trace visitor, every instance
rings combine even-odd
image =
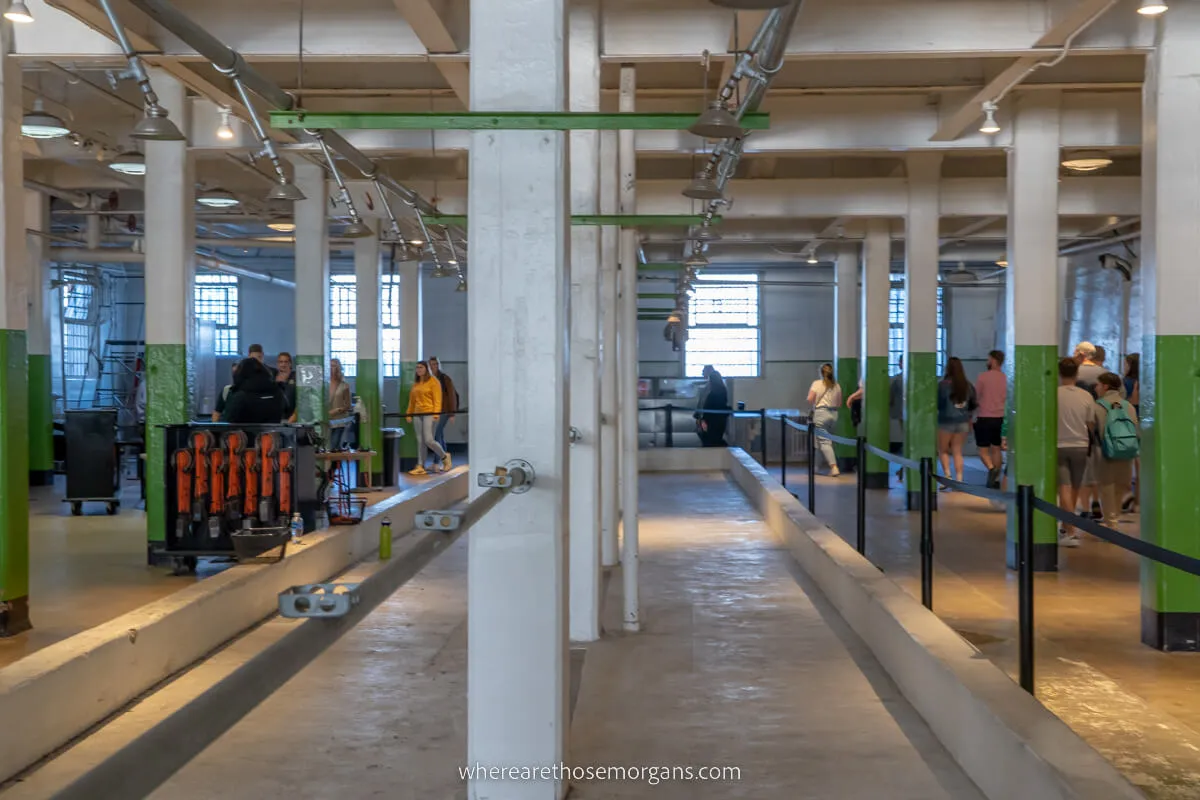
[[[1074,359],[1078,366],[1078,385],[1095,396],[1099,375],[1105,371],[1097,360],[1098,356],[1097,347],[1089,341],[1082,341],[1076,347],[1074,353]]]
[[[1138,415],[1132,404],[1119,396],[1123,378],[1108,371],[1100,376],[1098,384],[1101,395],[1096,402],[1096,429],[1100,446],[1093,449],[1099,452],[1100,460],[1097,474],[1101,507],[1106,526],[1116,527],[1119,522],[1121,510],[1120,503],[1132,480],[1133,465],[1139,450]]]
[[[451,458],[434,438],[434,431],[442,404],[441,386],[438,380],[431,375],[427,363],[423,361],[416,363],[414,383],[411,388],[407,412],[407,421],[414,424],[417,441],[418,464],[408,474],[416,476],[427,475],[424,465],[427,455],[427,450],[433,452],[435,460],[432,468],[434,472],[449,470],[451,466]]]
[[[725,447],[724,438],[728,421],[728,413],[716,413],[730,410],[727,388],[720,372],[710,365],[706,365],[701,372],[705,382],[698,410],[694,416],[697,420],[697,431],[703,447]]]
[[[446,444],[444,431],[448,422],[454,422],[454,415],[459,409],[459,398],[452,379],[440,369],[440,363],[437,357],[428,357],[427,362],[434,377],[438,379],[442,390],[442,412],[435,429],[435,438],[445,451]]]
[[[815,437],[817,428],[832,433],[838,419],[839,410],[842,404],[842,394],[840,386],[834,379],[834,372],[831,364],[825,363],[820,368],[820,377],[811,384],[807,399],[812,411],[812,429],[809,434]],[[840,477],[840,472],[836,459],[832,442],[824,437],[817,437],[814,450],[819,451],[828,466],[828,474],[832,477]],[[816,470],[816,464],[810,464],[808,468]]]
[[[265,364],[265,352],[263,346],[260,344],[255,343],[250,345],[247,351],[247,357],[257,359],[260,363]]]
[[[1125,396],[1132,405],[1136,415],[1140,418],[1140,354],[1134,353],[1125,355],[1123,388],[1125,392]],[[1132,512],[1138,509],[1140,501],[1140,475],[1141,471],[1140,458],[1134,460],[1133,467],[1134,474],[1132,478],[1131,486],[1123,498],[1122,507],[1125,512]]]
[[[978,406],[975,390],[967,379],[960,359],[951,356],[948,360],[943,379],[938,386],[937,403],[938,432],[937,437],[938,454],[944,476],[951,477],[951,459],[954,467],[953,478],[959,482],[963,482],[963,449],[970,427],[971,418]],[[943,490],[949,489],[943,485]]]
[[[350,415],[352,407],[352,402],[349,384],[345,383],[343,368],[340,359],[335,358],[330,360],[329,419],[340,419]]]
[[[238,364],[233,386],[225,406],[223,421],[235,424],[278,424],[284,414],[284,400],[282,387],[272,379],[270,372],[263,362],[254,357],[248,357]]]
[[[275,371],[275,379],[280,386],[284,399],[284,407],[283,422],[295,422],[298,418],[297,387],[295,374],[293,370],[293,360],[291,354],[287,352],[281,352],[277,357]]]
[[[1057,465],[1060,508],[1074,514],[1088,461],[1092,434],[1095,429],[1097,404],[1091,393],[1078,385],[1080,366],[1074,358],[1063,358],[1059,364],[1060,385],[1057,391],[1058,416],[1057,425]],[[1059,528],[1058,542],[1063,547],[1078,547],[1080,542],[1074,526],[1064,525]]]
[[[233,389],[234,382],[236,381],[238,363],[234,362],[231,366],[231,370],[230,383],[224,386],[218,395],[215,406],[215,409],[211,417],[213,422],[218,422],[222,419],[229,396]]]
[[[999,489],[1003,468],[1002,437],[1004,417],[1007,399],[1007,377],[1002,370],[1006,354],[998,350],[989,352],[986,371],[977,378],[975,387],[978,404],[978,414],[974,427],[976,444],[981,461],[987,470],[986,487]]]

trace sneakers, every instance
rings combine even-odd
[[[412,476],[424,476],[428,474],[424,467],[419,465],[412,470],[410,470],[408,474]]]
[[[841,476],[841,472],[837,467],[833,467],[829,472],[829,476],[833,478],[837,478]]]
[[[1079,547],[1081,543],[1077,534],[1073,533],[1067,533],[1065,530],[1060,528],[1058,534],[1058,544],[1062,547],[1074,548]]]
[[[441,462],[441,466],[443,471],[449,471],[452,467],[452,462],[451,455],[447,452],[445,452],[442,458]]]
[[[986,484],[987,488],[995,489],[999,489],[1002,470],[999,466],[994,466],[988,470]]]

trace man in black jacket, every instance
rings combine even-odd
[[[427,361],[432,375],[438,379],[441,386],[443,402],[436,425],[434,437],[444,450],[446,449],[444,432],[447,422],[453,420],[453,415],[458,409],[458,396],[452,380],[449,376],[440,370],[440,364],[437,357],[428,357]]]
[[[284,418],[284,396],[282,388],[272,377],[266,365],[251,356],[238,364],[234,385],[225,404],[224,421],[236,424],[277,424]]]

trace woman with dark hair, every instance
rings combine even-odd
[[[971,418],[978,407],[975,390],[967,378],[961,360],[952,356],[947,362],[944,378],[939,385],[937,399],[938,423],[938,452],[944,476],[951,477],[950,466],[953,458],[955,480],[962,482],[964,466],[963,449],[970,427]]]
[[[451,458],[435,439],[435,429],[442,407],[443,400],[440,382],[432,375],[426,361],[416,362],[414,382],[411,387],[407,412],[407,421],[414,424],[417,439],[418,465],[408,473],[416,476],[427,475],[424,464],[430,450],[434,455],[434,463],[432,468],[435,473],[449,470],[452,466]]]
[[[703,373],[707,379],[700,407],[702,411],[697,413],[698,423],[698,433],[703,447],[720,447],[725,446],[724,438],[728,419],[728,415],[724,413],[703,413],[703,410],[718,411],[729,411],[728,391],[722,376],[716,369],[709,365],[704,368]]]
[[[233,385],[225,405],[223,421],[236,424],[278,424],[285,416],[285,406],[283,388],[275,380],[266,366],[256,358],[250,357],[240,362],[237,366]]]
[[[812,410],[812,419],[813,425],[831,433],[836,425],[842,400],[842,390],[834,378],[834,372],[831,364],[825,363],[820,368],[820,376],[811,386],[807,398]],[[840,474],[831,440],[819,436],[816,442],[816,448],[822,455],[828,466],[830,476],[839,478]],[[815,468],[815,464],[809,468]]]

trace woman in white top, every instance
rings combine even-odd
[[[821,377],[812,384],[807,398],[813,412],[812,419],[815,426],[831,433],[837,422],[839,410],[842,403],[842,395],[841,388],[834,379],[834,372],[831,364],[827,363],[821,366],[820,371]],[[829,475],[837,478],[840,474],[837,464],[832,441],[823,437],[817,437],[816,446],[829,467]],[[815,464],[809,468],[815,468]]]

